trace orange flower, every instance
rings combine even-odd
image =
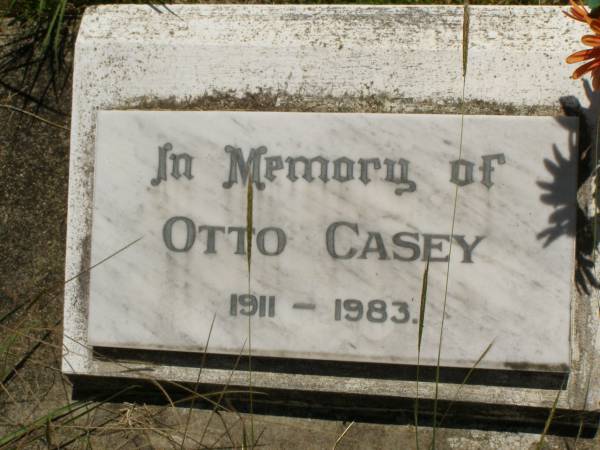
[[[581,50],[567,57],[566,62],[570,64],[579,62],[588,61],[574,71],[571,78],[576,79],[591,71],[593,89],[596,90],[600,89],[600,19],[591,17],[584,6],[580,2],[580,0],[569,0],[571,7],[569,12],[564,13],[573,19],[587,24],[595,34],[582,36],[582,44],[593,48],[586,50]]]

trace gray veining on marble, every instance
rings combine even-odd
[[[140,241],[95,268],[90,274],[89,339],[90,345],[152,349],[202,351],[213,316],[215,321],[208,351],[237,354],[251,332],[253,354],[341,360],[415,363],[420,291],[428,246],[430,258],[429,286],[421,363],[435,364],[448,267],[447,303],[441,363],[450,366],[471,366],[490,342],[495,341],[481,367],[563,368],[569,365],[570,296],[574,243],[571,219],[552,226],[558,198],[575,198],[575,169],[572,161],[574,120],[549,117],[465,116],[461,150],[461,116],[437,115],[235,112],[175,112],[99,111],[97,125],[92,236],[92,264],[141,237]],[[251,149],[266,148],[261,160],[260,180],[254,177],[253,204],[254,235],[250,277],[250,293],[265,297],[263,307],[250,319],[242,314],[241,296],[248,293],[248,264],[238,245],[246,225],[247,190],[237,169],[238,182],[224,188],[231,172],[229,146],[240,149],[246,159]],[[319,176],[319,162],[313,163],[312,182],[303,178],[304,164],[296,162],[296,181],[290,180],[288,157],[327,158],[326,183]],[[396,162],[394,176],[400,176],[399,159],[409,160],[407,180],[414,182],[417,190],[410,192],[410,184],[386,181],[386,159]],[[188,251],[168,250],[164,235],[166,222],[176,216],[172,230],[172,247],[181,250],[185,245],[185,223],[193,223],[195,239]],[[464,180],[465,167],[472,167],[473,182],[462,187],[451,182],[451,161],[463,159],[458,176]],[[173,160],[168,157],[185,153],[191,157],[191,180],[184,173],[186,160],[179,159],[180,178],[172,177]],[[152,184],[158,173],[159,149],[169,142],[165,180]],[[361,320],[351,321],[358,313],[344,309],[344,299],[361,300],[364,310]],[[277,256],[260,253],[278,253],[274,227],[286,234],[285,246]],[[225,227],[214,231],[214,254],[208,242],[209,231],[201,226]],[[351,160],[353,164],[353,179],[342,182]],[[335,239],[335,247],[327,249],[327,227]],[[386,303],[386,314],[381,313],[382,302],[373,303],[368,315],[368,302],[377,299]],[[266,177],[268,160],[274,169],[272,182]],[[565,220],[574,214],[574,205],[567,205]],[[458,192],[454,228],[452,223],[455,192]],[[231,294],[239,297],[232,316]],[[547,230],[558,231],[555,239],[547,239]],[[351,310],[358,302],[345,302]],[[265,246],[256,247],[260,236]]]

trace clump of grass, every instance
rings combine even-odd
[[[74,40],[76,24],[79,14],[75,3],[68,0],[12,0],[4,14],[8,18],[8,25],[15,30],[15,35],[0,45],[0,84],[6,89],[18,94],[23,102],[23,106],[33,103],[37,109],[45,108],[50,109],[48,102],[50,96],[57,98],[62,94],[70,78],[71,69],[68,58]]]
[[[14,31],[14,36],[0,42],[0,86],[18,95],[24,106],[32,104],[36,105],[36,110],[44,109],[56,112],[51,106],[52,100],[57,99],[63,94],[70,80],[71,68],[70,58],[75,39],[78,24],[85,7],[105,2],[94,0],[9,0],[6,9],[0,12],[0,19],[5,20],[8,27]],[[163,2],[145,2],[141,0],[111,2],[114,3],[144,3],[158,10]]]

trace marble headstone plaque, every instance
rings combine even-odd
[[[493,345],[480,367],[561,370],[569,365],[570,304],[574,246],[574,207],[559,200],[575,198],[574,121],[567,118],[490,116],[461,116],[342,113],[100,111],[97,116],[91,262],[106,260],[91,271],[88,338],[92,346],[203,352],[214,319],[208,352],[238,354],[251,335],[252,354],[280,357],[415,364],[420,300],[424,268],[430,262],[421,364],[436,364],[442,309],[446,303],[441,361],[444,366],[471,366],[492,341]],[[252,223],[251,258],[246,254],[249,211]],[[248,208],[248,182],[252,181],[252,208]]]

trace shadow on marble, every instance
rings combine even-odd
[[[594,239],[594,228],[598,226],[600,216],[591,217],[585,214],[569,186],[571,173],[577,172],[577,192],[593,174],[597,159],[597,151],[594,146],[594,137],[595,123],[600,115],[600,93],[593,91],[587,80],[582,83],[590,105],[585,109],[577,99],[571,96],[559,99],[566,116],[579,117],[579,131],[570,130],[570,146],[564,157],[557,147],[553,146],[553,159],[544,159],[544,165],[552,177],[552,181],[537,181],[538,186],[544,191],[540,197],[542,202],[553,206],[555,210],[548,220],[550,226],[538,233],[538,239],[543,242],[544,247],[552,245],[553,241],[565,234],[571,235],[575,232],[576,244],[575,284],[579,292],[589,295],[591,289],[600,288],[600,283],[594,274],[595,263],[593,253],[598,244]],[[600,204],[596,188],[595,201],[597,211]],[[572,214],[572,209],[576,207],[576,214]],[[562,124],[561,118],[556,119]],[[573,219],[577,223],[570,223]]]

